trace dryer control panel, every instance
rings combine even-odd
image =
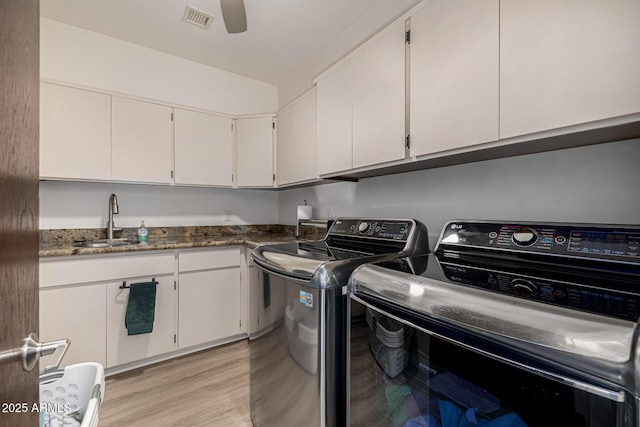
[[[405,241],[407,240],[414,225],[414,220],[376,219],[346,219],[342,218],[334,221],[327,235],[337,235],[355,237],[382,239],[396,241]]]
[[[481,249],[514,252],[544,254],[573,257],[614,260],[636,263],[640,263],[640,227],[630,226],[605,226],[586,224],[557,224],[529,223],[452,221],[445,226],[438,243],[437,249],[457,248]]]

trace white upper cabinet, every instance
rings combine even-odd
[[[640,2],[636,0],[567,0],[563,1],[545,0],[509,0],[500,3],[500,137],[505,138],[640,112]]]
[[[352,59],[353,115],[353,167],[357,168],[405,158],[405,23],[401,21],[390,27],[354,55]]]
[[[498,140],[499,80],[499,0],[432,0],[411,16],[410,64],[410,116],[411,156],[418,156]]]
[[[233,139],[232,119],[203,113],[175,108],[175,180],[175,184],[214,186],[232,186]]]
[[[172,107],[113,96],[112,101],[112,179],[118,181],[161,183],[169,184],[173,182],[173,136]]]
[[[273,175],[274,171],[273,166],[273,133],[274,129],[273,118],[269,117],[247,118],[241,118],[236,120],[236,139],[237,185],[240,187],[273,187],[274,182]]]
[[[350,170],[352,166],[353,121],[352,112],[353,105],[352,84],[352,70],[351,61],[347,58],[317,79],[317,171],[319,175]]]
[[[283,185],[317,179],[316,162],[316,90],[314,89],[303,96],[290,106],[278,113],[277,162],[277,185]]]
[[[362,47],[317,78],[317,171],[320,176],[402,159],[405,157],[405,23],[401,21],[386,29]]]
[[[111,101],[109,95],[47,83],[41,83],[40,88],[40,177],[47,178],[79,179],[94,180],[111,180]]]

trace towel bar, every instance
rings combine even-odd
[[[119,286],[119,289],[130,289],[131,285],[127,285],[127,282],[123,280],[122,285]],[[159,283],[155,280],[155,277],[151,279],[151,282],[155,282],[153,283],[157,284]]]

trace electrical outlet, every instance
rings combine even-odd
[[[224,210],[223,221],[226,222],[231,222],[231,218],[232,212],[231,210]]]

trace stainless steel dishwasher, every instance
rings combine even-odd
[[[423,224],[411,219],[373,219],[339,218],[332,224],[324,240],[299,242],[260,246],[253,251],[252,259],[261,274],[260,305],[260,329],[250,340],[250,388],[251,418],[255,427],[345,426],[347,421],[346,404],[348,398],[346,388],[347,304],[346,285],[352,271],[363,263],[390,260],[406,255],[428,253],[427,229]]]

